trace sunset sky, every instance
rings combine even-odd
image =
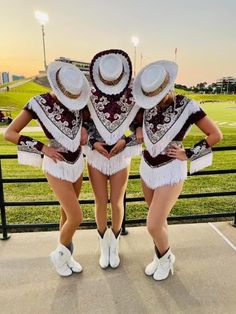
[[[126,51],[133,61],[134,50],[131,40],[132,35],[140,37],[140,43],[137,48],[137,71],[141,67],[140,56],[141,52],[143,56],[142,66],[159,59],[174,60],[174,48],[178,48],[177,62],[179,66],[179,72],[177,83],[185,84],[189,86],[204,81],[210,83],[223,76],[236,76],[236,0],[167,0],[163,1],[155,0],[83,0],[0,0],[0,22],[1,26],[0,55],[0,72],[6,71],[27,76],[33,75],[43,68],[43,58],[41,28],[34,16],[34,10],[47,12],[50,20],[46,27],[46,51],[48,63],[58,57],[63,56],[82,61],[89,62],[96,52],[110,48],[120,48]]]

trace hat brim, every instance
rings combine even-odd
[[[150,109],[157,105],[174,87],[174,86],[178,71],[178,66],[175,62],[163,60],[159,61],[157,61],[150,64],[143,68],[138,74],[135,79],[133,83],[133,94],[136,104],[140,107],[146,109]],[[169,75],[169,81],[166,87],[158,94],[152,97],[144,95],[141,85],[141,76],[144,70],[150,66],[151,65],[159,65],[163,66],[168,73]]]
[[[60,102],[71,111],[80,110],[88,103],[90,95],[90,88],[89,83],[87,79],[83,73],[82,72],[83,78],[83,84],[80,96],[76,99],[72,99],[64,95],[58,86],[56,79],[56,74],[58,70],[62,67],[66,65],[66,63],[58,61],[55,61],[48,65],[47,72],[47,76],[51,87],[54,93]]]
[[[131,80],[132,74],[132,66],[131,61],[129,57],[124,51],[112,49],[110,50],[103,51],[95,55],[91,62],[90,69],[90,74],[91,80],[96,89],[97,89],[101,92],[106,95],[119,95],[123,93],[129,85]],[[101,58],[105,55],[118,55],[121,59],[123,66],[124,72],[122,77],[118,84],[114,85],[107,85],[102,82],[99,77],[99,66]]]

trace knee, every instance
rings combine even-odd
[[[152,237],[155,236],[155,235],[158,231],[157,226],[153,221],[149,220],[147,222],[147,229],[149,233]]]
[[[65,221],[66,221],[67,217],[63,208],[62,207],[60,208],[61,212],[61,219]]]
[[[119,202],[112,200],[111,201],[111,206],[113,211],[120,211],[120,212],[124,210],[123,202]]]
[[[155,220],[149,218],[147,221],[147,229],[150,235],[153,236],[160,234],[163,230],[163,229],[167,228],[167,223],[160,220],[159,219]]]
[[[74,226],[77,227],[81,224],[83,220],[83,216],[82,213],[81,213],[74,215],[72,218],[71,216],[71,221]]]
[[[103,200],[96,200],[95,204],[96,208],[96,210],[101,211],[107,210],[108,201],[107,200],[101,201]]]

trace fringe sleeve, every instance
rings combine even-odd
[[[87,125],[88,127],[88,146],[92,149],[94,149],[94,147],[93,147],[95,142],[104,142],[103,138],[102,138],[97,129],[92,119],[91,118]]]
[[[144,109],[141,108],[136,115],[134,119],[130,125],[130,130],[133,132],[135,132],[138,127],[142,127],[143,125],[143,115]]]
[[[44,145],[44,144],[39,141],[33,139],[33,138],[26,136],[21,135],[18,141],[18,153],[17,151],[18,156],[18,160],[19,164],[26,165],[28,165],[41,168],[42,164],[42,149]]]
[[[190,174],[194,173],[212,165],[213,157],[212,151],[205,139],[203,140],[202,140],[196,144],[191,148],[185,150],[187,156],[190,160]]]

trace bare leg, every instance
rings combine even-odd
[[[151,189],[146,186],[145,182],[141,179],[142,187],[144,195],[145,200],[148,206],[149,208],[150,206],[153,198],[154,192],[155,191]]]
[[[66,214],[62,206],[60,206],[60,221],[59,230],[61,230],[63,226],[67,219]]]
[[[81,209],[79,204],[77,198],[74,187],[72,183],[68,181],[58,179],[54,177],[47,173],[46,176],[49,183],[61,205],[67,217],[66,221],[62,227],[60,231],[60,243],[67,247],[71,243],[73,235],[77,228],[81,223],[83,218]],[[77,179],[80,180],[82,179]]]
[[[88,164],[88,168],[90,180],[93,190],[95,197],[95,214],[98,231],[99,231],[101,235],[103,235],[107,228],[107,215],[108,193],[108,188],[107,184],[108,178],[107,176],[103,174],[98,170],[89,165]]]
[[[74,183],[73,184],[74,190],[77,197],[78,198],[80,193],[83,179],[83,178],[82,174],[79,179]],[[66,214],[62,206],[60,206],[60,210],[61,214],[60,219],[60,231],[62,227],[63,226],[67,219]]]
[[[128,181],[129,171],[129,167],[126,168],[118,172],[110,177],[111,194],[110,198],[112,207],[112,228],[115,234],[118,234],[121,228],[123,218],[124,214],[124,209],[123,200],[127,185]]]
[[[176,202],[181,191],[183,186],[183,181],[178,183],[171,186],[170,185],[157,188],[154,192],[151,204],[150,203],[149,210],[147,220],[147,226],[148,230],[152,237],[161,255],[164,254],[169,247],[168,231],[167,218],[172,208]]]

